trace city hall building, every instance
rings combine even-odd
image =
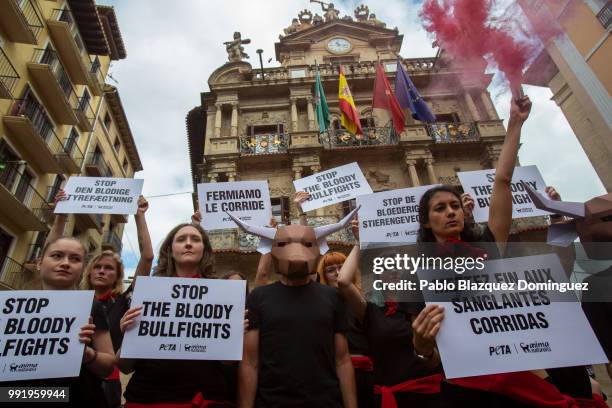
[[[347,163],[357,162],[374,192],[439,183],[459,185],[456,172],[495,168],[505,136],[505,129],[487,90],[493,75],[485,73],[486,62],[467,68],[440,49],[434,58],[400,58],[403,34],[378,19],[365,5],[354,9],[354,16],[342,15],[330,5],[323,17],[303,9],[275,43],[275,56],[280,66],[262,69],[244,60],[241,45],[249,34],[236,32],[233,41],[227,41],[228,60],[211,73],[208,80],[210,91],[201,93],[201,103],[187,114],[186,122],[194,193],[194,208],[197,208],[197,184],[233,181],[268,180],[273,214],[280,223],[296,222],[298,214],[293,204],[294,180]],[[376,62],[383,63],[389,83],[394,83],[398,57],[417,88],[437,117],[438,122],[430,125],[415,120],[407,113],[404,131],[398,134],[371,111]],[[259,259],[255,238],[236,229],[210,231],[219,271],[238,267],[253,280]],[[340,126],[340,111],[338,107],[339,64],[343,66],[363,127],[364,135],[352,135]],[[316,69],[318,65],[331,115],[331,124],[327,132],[320,133],[315,113],[316,105],[314,89]],[[542,217],[515,221],[513,240],[541,240],[546,227]],[[353,208],[354,200],[307,213],[311,225],[329,224],[336,221]],[[331,248],[346,251],[354,241],[349,231],[342,231],[327,238]]]

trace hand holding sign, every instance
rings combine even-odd
[[[441,323],[444,318],[444,307],[442,306],[430,304],[425,307],[414,320],[412,326],[414,331],[413,334],[413,344],[415,352],[425,356],[429,356],[433,354],[435,345],[435,338],[441,326]]]
[[[120,329],[123,334],[129,329],[136,323],[136,319],[140,316],[143,306],[136,306],[138,307],[131,308],[126,311],[124,315],[120,320]]]

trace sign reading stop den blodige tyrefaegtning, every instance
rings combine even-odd
[[[133,327],[127,330],[123,340],[121,358],[146,358],[184,360],[240,360],[242,356],[242,346],[243,342],[246,281],[238,280],[204,279],[157,277],[138,277],[131,306],[143,306],[141,313]]]
[[[55,213],[90,214],[136,214],[138,206],[138,199],[142,190],[144,180],[140,179],[123,178],[91,177],[80,177],[74,176],[69,178],[64,188],[67,196],[66,200],[58,202],[55,209]]]
[[[247,181],[198,184],[198,197],[199,209],[202,217],[201,226],[207,230],[227,229],[236,228],[236,224],[225,212],[230,212],[242,221],[252,225],[263,226],[269,224],[271,217],[271,207],[268,182],[264,181]]]
[[[474,269],[457,276],[453,271],[417,270],[418,278],[432,284],[455,284],[455,287],[423,287],[423,295],[427,304],[436,304],[444,306],[444,319],[436,339],[446,378],[456,378],[499,373],[604,363],[608,361],[573,291],[549,290],[538,290],[521,285],[540,283],[569,283],[564,270],[556,254],[540,255],[487,261],[483,270]],[[484,283],[515,283],[503,290],[483,290]],[[468,288],[460,286],[468,283],[472,286]]]
[[[513,210],[512,219],[548,215],[551,213],[539,209],[535,207],[520,181],[524,181],[534,189],[544,194],[546,185],[539,171],[535,165],[516,167],[513,174],[511,186]],[[495,169],[464,172],[458,172],[457,175],[465,192],[470,194],[474,200],[475,206],[473,212],[475,222],[484,222],[488,221],[491,196],[493,188],[493,183],[495,175]]]
[[[88,323],[93,299],[94,291],[61,291],[0,291],[0,381],[5,381],[69,377],[75,377],[79,375],[83,358],[84,344],[79,342],[80,328]]]
[[[416,242],[419,225],[419,202],[424,192],[438,185],[429,185],[410,188],[391,190],[357,197],[357,205],[362,205],[359,214],[359,228],[360,242],[379,243],[405,243]]]
[[[372,194],[372,190],[357,163],[355,162],[344,165],[308,176],[294,181],[295,191],[305,191],[310,193],[310,199],[302,204],[303,211],[309,211],[349,200],[365,194]]]

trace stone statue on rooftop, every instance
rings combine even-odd
[[[324,12],[324,16],[325,22],[335,20],[339,18],[339,10],[335,8],[333,3],[327,3],[322,1],[316,0],[310,0],[311,3],[317,3],[321,4],[322,10]]]
[[[297,18],[293,18],[292,21],[291,25],[286,28],[283,30],[286,36],[287,35],[294,33],[298,31],[300,27],[300,24]]]
[[[366,22],[369,16],[369,9],[367,5],[361,4],[363,5],[358,6],[354,11],[354,15],[357,21],[360,22]]]
[[[243,58],[249,58],[248,54],[245,54],[243,44],[250,44],[251,40],[249,39],[241,39],[241,32],[234,32],[233,39],[232,41],[224,42],[228,56],[228,60],[231,62],[237,62],[242,61]]]

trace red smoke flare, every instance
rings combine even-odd
[[[512,89],[520,86],[523,71],[530,60],[541,47],[540,40],[536,34],[516,29],[521,26],[521,22],[513,21],[518,19],[518,15],[505,15],[503,19],[492,16],[491,11],[495,4],[494,0],[425,0],[421,14],[425,28],[429,32],[434,33],[440,46],[450,53],[454,58],[470,63],[482,62],[484,57],[489,57],[493,59],[509,81]],[[544,35],[548,37],[552,36],[553,32],[549,28]],[[533,27],[539,35],[543,35],[543,30]]]

